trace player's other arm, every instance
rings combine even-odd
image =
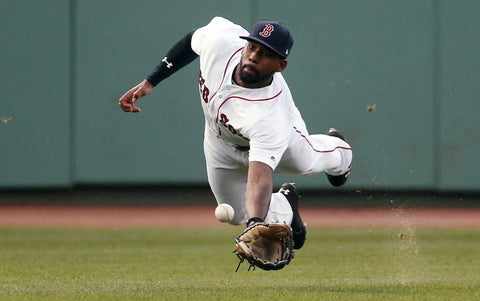
[[[256,217],[258,218],[265,219],[270,205],[271,195],[273,187],[273,172],[271,167],[264,163],[256,161],[250,161],[249,166],[246,193],[246,203],[247,215],[249,219]]]
[[[150,94],[155,86],[162,81],[194,60],[198,55],[191,49],[191,41],[194,30],[185,36],[170,49],[162,60],[150,74],[144,80],[124,94],[119,100],[120,107],[126,112],[140,112],[140,108],[134,104],[142,97]]]
[[[191,46],[191,42],[194,31],[190,32],[179,41],[168,51],[166,55],[153,71],[151,74],[146,77],[146,80],[154,86],[154,87],[160,82],[174,73],[187,65],[193,61],[198,55],[192,50]]]

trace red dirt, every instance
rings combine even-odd
[[[107,206],[0,206],[0,226],[31,226],[54,227],[160,227],[183,226],[226,226],[215,219],[214,215],[214,207],[208,206],[177,207],[169,206],[139,207],[129,206],[125,207]],[[304,207],[301,211],[302,219],[311,227],[399,227],[403,226],[426,227],[437,227],[480,228],[480,208],[427,208],[405,209],[379,208],[328,208]]]

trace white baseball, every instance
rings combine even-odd
[[[225,203],[217,206],[215,210],[215,215],[218,220],[223,223],[228,222],[232,220],[234,215],[234,209],[229,204],[225,204]]]

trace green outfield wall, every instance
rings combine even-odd
[[[117,100],[124,92],[144,78],[162,58],[168,48],[187,32],[208,22],[213,16],[222,15],[248,28],[256,19],[277,19],[291,29],[295,43],[284,74],[311,133],[322,133],[335,126],[343,133],[354,149],[354,168],[348,186],[352,189],[384,189],[450,191],[479,191],[480,179],[477,174],[480,158],[480,124],[478,116],[480,112],[480,0],[371,0],[237,1],[215,0],[196,1],[120,0],[2,0],[0,4],[0,83],[2,95],[0,102],[0,188],[32,188],[73,187],[79,185],[111,185],[202,184],[206,183],[202,141],[204,123],[197,90],[198,60],[159,85],[150,96],[141,101],[142,114],[127,114],[118,109]],[[303,177],[276,176],[275,181],[293,180],[309,188],[328,188],[324,175]]]

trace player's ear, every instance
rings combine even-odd
[[[287,60],[285,59],[280,59],[278,65],[277,72],[281,72],[286,68],[287,64]]]

